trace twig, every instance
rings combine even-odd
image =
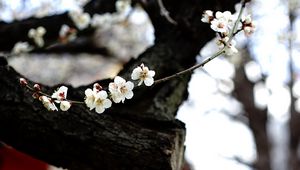
[[[158,4],[160,8],[161,15],[165,17],[167,20],[168,21],[174,25],[177,25],[177,22],[173,19],[170,17],[169,13],[166,8],[165,8],[163,3],[162,0],[158,0]]]
[[[155,84],[161,83],[167,81],[171,79],[187,73],[191,73],[194,70],[200,67],[202,67],[209,62],[223,53],[224,53],[226,47],[224,46],[220,51],[216,53],[212,56],[203,61],[202,63],[198,64],[195,65],[187,69],[180,72],[176,73],[172,75],[161,79],[155,80]]]

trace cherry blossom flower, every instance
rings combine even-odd
[[[66,111],[71,107],[71,103],[68,101],[61,101],[60,104],[60,108],[62,111]]]
[[[252,34],[255,30],[256,28],[255,24],[252,20],[251,15],[246,15],[248,16],[242,17],[242,28],[246,36],[248,36]]]
[[[58,110],[54,103],[51,99],[52,98],[50,98],[46,96],[40,96],[39,99],[47,110],[51,111],[55,111],[56,110],[57,111]]]
[[[231,12],[227,11],[223,12],[223,13],[219,11],[215,13],[216,17],[216,18],[211,21],[211,27],[214,31],[222,33],[228,33],[230,28],[232,27],[233,21],[232,23],[233,19],[233,14],[232,16]]]
[[[89,88],[85,90],[85,99],[84,101],[87,106],[90,110],[94,109],[96,107],[95,102],[97,92],[95,88],[93,90]]]
[[[150,86],[154,83],[154,79],[153,78],[155,74],[155,71],[147,69],[149,68],[143,65],[145,64],[141,64],[141,65],[134,69],[131,75],[132,80],[140,80],[138,84],[139,87],[144,81],[144,83],[146,86]]]
[[[110,108],[112,104],[111,100],[110,100],[107,98],[108,96],[106,91],[102,90],[98,92],[95,96],[95,109],[97,113],[102,113],[106,110],[104,109]]]
[[[133,93],[132,91],[134,87],[134,84],[132,82],[128,81],[126,83],[126,80],[121,77],[117,76],[114,78],[114,82],[109,84],[109,90],[111,94],[112,100],[116,103],[120,103],[122,101],[123,104],[125,100],[126,99],[131,99],[133,97]]]
[[[59,37],[61,42],[65,43],[71,41],[72,41],[77,38],[76,37],[77,32],[76,29],[72,28],[71,28],[67,25],[64,24],[64,26],[63,24],[59,32]]]
[[[82,30],[88,27],[90,23],[91,19],[90,15],[88,13],[84,13],[82,10],[78,9],[79,10],[74,10],[69,12],[69,15],[72,20],[76,26],[79,30]]]
[[[12,50],[13,55],[14,54],[17,54],[26,53],[32,50],[34,48],[32,47],[27,43],[29,42],[17,42],[14,46]]]
[[[58,100],[59,101],[61,101],[66,100],[67,96],[67,92],[68,88],[65,86],[61,86],[58,90],[53,93],[51,97]]]
[[[43,27],[41,26],[35,29],[33,29],[33,28],[29,30],[28,35],[28,37],[33,39],[35,43],[38,47],[43,47],[44,45],[44,41],[43,36],[45,35],[46,31],[47,30]]]
[[[213,12],[210,10],[205,10],[203,14],[202,13],[202,17],[201,21],[205,23],[209,23],[214,19]]]

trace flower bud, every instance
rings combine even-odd
[[[102,86],[98,83],[95,83],[93,86],[94,89],[98,91],[102,90]]]
[[[41,91],[41,86],[38,84],[34,84],[34,86],[33,86],[36,91]]]
[[[40,94],[38,92],[34,92],[32,95],[33,98],[36,99],[40,99],[41,101],[40,97]]]
[[[62,111],[66,111],[71,107],[71,103],[68,101],[61,101],[60,106],[60,108]]]
[[[19,81],[21,86],[26,86],[28,84],[26,79],[24,78],[20,78]]]

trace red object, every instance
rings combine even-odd
[[[5,146],[0,146],[0,170],[47,170],[49,165],[41,161],[31,157],[12,148]]]

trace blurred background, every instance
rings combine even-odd
[[[253,0],[246,7],[245,15],[250,13],[256,23],[256,31],[249,38],[241,33],[236,36],[239,53],[233,56],[222,56],[209,63],[205,67],[194,72],[188,88],[189,96],[179,109],[177,117],[185,123],[187,128],[186,145],[186,169],[203,170],[215,170],[224,169],[233,170],[268,169],[277,170],[300,169],[299,164],[300,151],[298,146],[300,133],[300,73],[300,38],[299,33],[300,27],[299,12],[300,2],[296,0]],[[65,83],[77,86],[91,83],[95,80],[114,77],[122,67],[132,57],[136,57],[155,42],[154,31],[147,15],[141,7],[137,6],[123,11],[126,17],[122,22],[108,23],[100,26],[90,40],[95,44],[95,48],[108,48],[107,54],[92,54],[83,52],[78,54],[60,53],[42,53],[10,55],[9,62],[15,69],[34,81],[49,85]],[[38,18],[80,8],[86,4],[89,0],[79,0],[75,1],[67,0],[0,0],[0,19],[5,22],[12,22],[25,19],[33,16]],[[196,59],[199,63],[219,49],[216,44],[217,39],[212,39],[199,53]],[[108,20],[113,20],[116,15],[110,14],[105,14]],[[238,3],[235,9],[239,9]]]

